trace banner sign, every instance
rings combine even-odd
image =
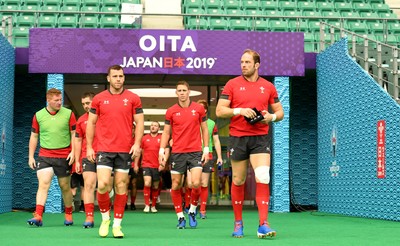
[[[304,34],[293,32],[260,32],[226,31],[184,30],[117,29],[104,29],[34,28],[30,30],[29,57],[29,73],[83,73],[106,74],[109,66],[117,64],[123,66],[126,74],[185,74],[208,75],[241,75],[240,60],[244,50],[250,48],[260,53],[261,59],[259,74],[265,76],[304,76],[305,71],[304,58]]]
[[[380,180],[381,179],[386,177],[386,168],[385,164],[386,156],[386,144],[385,146],[386,125],[385,120],[381,120],[377,122],[377,176]]]

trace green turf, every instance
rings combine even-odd
[[[277,237],[273,239],[258,239],[256,235],[258,217],[257,212],[254,208],[246,208],[243,215],[245,238],[231,238],[233,227],[233,214],[231,210],[208,210],[207,220],[200,220],[197,229],[190,229],[187,221],[187,230],[176,230],[177,218],[172,208],[163,208],[156,214],[145,214],[140,210],[126,212],[122,225],[125,238],[121,239],[112,239],[111,230],[108,238],[99,238],[98,233],[98,227],[100,220],[100,215],[97,211],[95,218],[95,229],[83,229],[82,225],[84,218],[84,213],[74,213],[74,226],[68,227],[63,226],[64,214],[45,214],[43,220],[44,226],[39,228],[28,226],[25,221],[31,218],[31,213],[25,212],[13,212],[0,214],[0,231],[1,239],[0,245],[39,245],[43,246],[68,245],[149,245],[153,246],[166,245],[180,246],[187,245],[193,246],[198,245],[206,246],[217,245],[293,245],[400,245],[400,240],[398,234],[400,230],[400,223],[391,221],[358,218],[312,212],[292,213],[270,213],[269,220],[272,228],[277,229]]]

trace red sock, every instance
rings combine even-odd
[[[101,194],[97,191],[97,197],[99,209],[101,213],[104,213],[110,210],[110,198],[108,192]]]
[[[185,189],[185,205],[186,207],[190,207],[191,197],[192,189],[187,187]]]
[[[44,206],[42,205],[36,205],[36,209],[35,212],[38,216],[42,217],[43,215],[44,210]]]
[[[117,194],[115,195],[114,204],[114,218],[117,219],[122,219],[124,214],[126,201],[127,200],[127,196],[125,194],[121,195]]]
[[[270,197],[269,184],[256,183],[256,202],[258,207],[259,217],[259,221],[260,225],[264,224],[266,221],[267,223],[268,215],[269,201]]]
[[[65,214],[72,214],[72,209],[73,211],[72,206],[68,207],[65,207]]]
[[[182,212],[183,211],[182,208],[182,196],[180,195],[180,191],[178,190],[171,190],[171,198],[173,202],[176,213]]]
[[[231,191],[231,197],[232,205],[234,213],[235,221],[242,220],[242,213],[244,197],[244,191],[245,187],[244,184],[239,186],[238,186],[233,183],[232,182]]]
[[[155,207],[156,205],[157,199],[159,194],[159,190],[158,188],[156,189],[152,189],[151,193],[152,199],[152,206]]]
[[[145,205],[149,206],[150,197],[151,187],[146,187],[145,185],[143,191],[144,201]]]
[[[201,191],[201,187],[197,187],[199,188],[192,188],[191,191],[191,204],[195,206],[199,205],[198,204],[198,203],[200,196]]]
[[[200,211],[206,211],[206,206],[208,198],[208,187],[201,187],[201,192],[200,197],[201,203],[200,207]]]
[[[87,203],[89,204],[84,204],[85,209],[86,217],[93,217],[94,215],[94,203]]]

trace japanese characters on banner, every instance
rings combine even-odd
[[[386,125],[385,120],[379,120],[377,123],[377,178],[382,179],[386,177],[386,167],[385,163],[386,159],[386,146],[385,141],[386,129]]]

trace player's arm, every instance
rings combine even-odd
[[[138,173],[140,166],[139,168],[140,162],[140,158],[143,151],[143,149],[139,149],[141,150],[137,153],[136,152],[136,157],[135,155],[132,167],[135,173]]]
[[[38,142],[38,138],[39,134],[33,131],[32,131],[30,136],[29,145],[29,157],[28,164],[31,169],[35,169],[36,165],[35,161],[34,156],[37,146]]]
[[[95,153],[93,149],[93,144],[96,126],[96,123],[98,119],[98,117],[95,113],[91,112],[89,112],[89,113],[86,130],[87,150],[87,159],[92,162],[96,161],[95,160]]]
[[[284,117],[284,113],[282,105],[280,102],[276,102],[276,103],[270,105],[270,107],[272,111],[272,113],[268,112],[267,110],[263,110],[262,112],[264,116],[264,120],[261,121],[261,123],[267,124],[271,122],[276,122],[281,121]]]
[[[201,123],[201,127],[202,141],[204,146],[203,148],[203,152],[202,159],[201,159],[204,163],[208,162],[209,156],[209,145],[208,147],[209,141],[209,135],[208,130],[207,121],[202,121]]]
[[[144,116],[142,111],[140,112],[136,112],[134,115],[134,120],[136,125],[135,132],[135,142],[131,149],[129,153],[132,154],[132,158],[134,158],[138,155],[140,154],[140,147],[142,139],[144,132]]]
[[[74,142],[75,156],[75,162],[76,172],[79,173],[81,172],[81,166],[80,159],[82,148],[82,139],[76,131],[76,133]]]
[[[217,163],[222,163],[222,153],[220,140],[218,134],[216,134],[212,136],[213,138],[214,145],[217,156]]]
[[[159,164],[162,165],[162,163],[166,161],[165,149],[167,146],[168,142],[170,138],[171,132],[171,125],[169,124],[165,124],[164,127],[163,132],[161,136],[160,146],[159,153]]]

